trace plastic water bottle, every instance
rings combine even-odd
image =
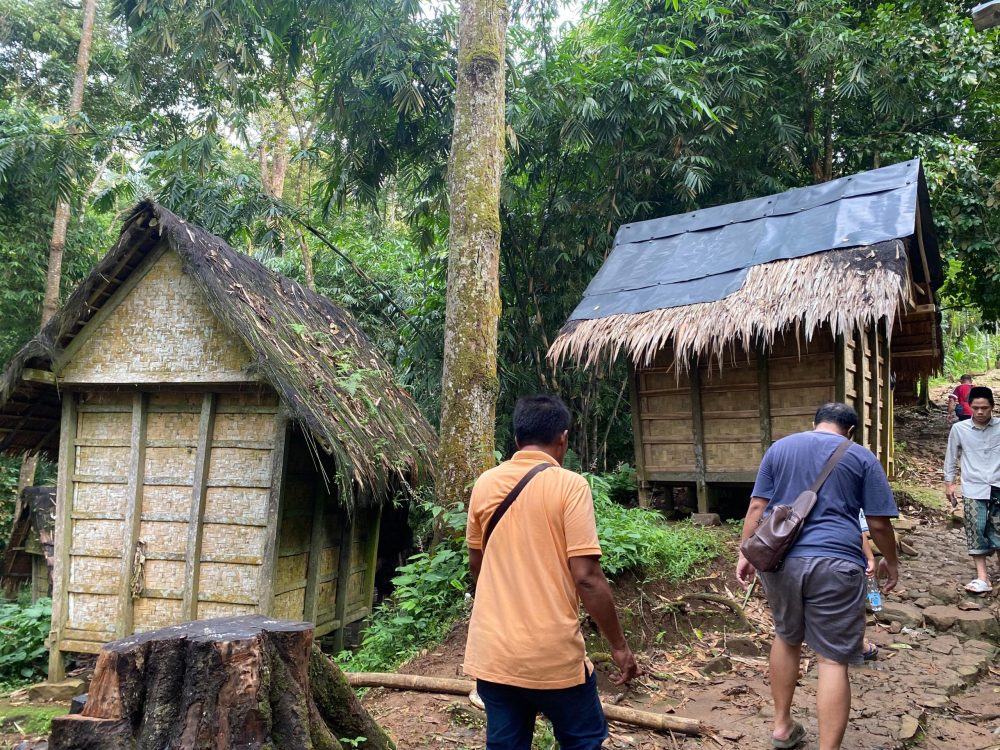
[[[872,612],[880,612],[882,609],[882,595],[875,576],[867,578],[867,598]]]

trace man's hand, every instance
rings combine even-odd
[[[618,685],[626,684],[634,678],[640,675],[641,671],[634,657],[633,653],[626,643],[618,648],[612,648],[611,654],[614,661],[619,670],[619,674],[615,675],[610,678],[613,684]]]
[[[869,547],[866,551],[866,558],[867,562],[865,571],[865,575],[868,577],[874,576],[876,569],[876,564],[874,556]]]
[[[957,507],[957,501],[958,499],[956,483],[945,483],[945,495],[950,504],[953,509]]]
[[[893,589],[898,581],[898,567],[897,563],[891,563],[883,557],[879,562],[878,571],[878,579],[886,579],[881,588],[882,593],[888,593]]]
[[[745,557],[741,552],[736,567],[736,577],[742,588],[747,589],[752,581],[756,571],[753,565]]]

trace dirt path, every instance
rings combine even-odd
[[[919,554],[901,558],[901,585],[887,599],[881,621],[870,618],[866,636],[880,646],[879,660],[851,669],[853,699],[850,725],[843,746],[845,750],[869,750],[907,747],[970,750],[1000,749],[1000,671],[995,644],[1000,642],[1000,598],[969,598],[960,588],[972,574],[961,528],[948,514],[916,505],[905,507],[896,531]],[[731,575],[731,561],[720,561],[712,575],[674,590],[665,587],[625,585],[617,588],[618,605],[626,611],[630,636],[643,643],[640,660],[647,674],[623,693],[601,679],[602,696],[633,708],[672,712],[704,720],[715,729],[711,739],[665,736],[612,724],[608,748],[690,750],[702,747],[767,747],[771,714],[766,655],[772,624],[759,591],[746,602],[746,613],[759,632],[752,632],[717,606],[692,602],[663,606],[683,592],[709,591],[741,599]],[[402,750],[484,748],[484,715],[466,700],[453,697],[374,690],[364,700],[380,722],[390,730]],[[940,493],[940,464],[947,432],[941,411],[902,410],[897,416],[896,440],[906,444],[907,482],[933,493]],[[459,676],[466,628],[461,622],[442,645],[406,665],[401,671],[447,677]],[[816,659],[805,649],[794,715],[808,728],[808,741],[801,747],[816,747]],[[551,748],[551,738],[536,734],[536,748]],[[611,665],[601,663],[597,668],[605,674]]]

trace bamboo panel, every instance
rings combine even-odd
[[[733,439],[741,439],[760,442],[760,432],[759,417],[755,410],[752,417],[720,419],[704,419],[704,441],[706,445],[715,442],[727,442]]]
[[[757,372],[755,360],[748,361],[742,357],[736,364],[722,367],[721,373],[717,367],[701,368],[701,378],[703,395],[709,393],[714,389],[725,388],[735,386],[757,386]]]
[[[212,487],[207,490],[205,513],[206,517],[237,517],[245,519],[249,522],[265,524],[267,519],[267,507],[269,490],[262,488],[238,488]]]
[[[683,390],[684,391],[689,390],[690,386],[688,375],[682,373],[679,379],[674,372],[651,371],[647,369],[639,369],[639,390],[640,394],[646,391],[654,390],[659,391]]]
[[[180,598],[173,599],[163,598],[141,597],[133,602],[134,632],[142,632],[173,625],[183,622],[182,611],[182,602]]]
[[[758,468],[762,455],[761,444],[757,436],[752,442],[730,443],[706,443],[705,447],[706,465],[706,470],[710,472],[729,471],[754,471]]]
[[[275,590],[288,590],[296,581],[305,581],[308,565],[308,554],[298,554],[278,558],[274,579]]]
[[[318,588],[317,618],[317,622],[321,622],[335,618],[336,606],[336,596],[337,580],[334,578],[327,581],[321,581]]]
[[[802,410],[803,414],[796,416],[772,416],[772,430],[774,440],[793,434],[811,429],[816,407],[814,406]]]
[[[829,357],[817,358],[800,364],[790,363],[779,363],[769,362],[769,380],[772,388],[784,386],[797,386],[801,384],[818,384],[832,381],[834,376],[834,360],[831,354]]]
[[[131,412],[102,413],[90,412],[83,412],[78,415],[78,430],[77,435],[78,439],[106,439],[120,436],[126,444],[129,440],[131,428]]]
[[[146,544],[146,556],[164,553],[178,554],[182,556],[186,555],[187,547],[188,523],[181,522],[141,521],[138,539]]]
[[[324,547],[320,553],[320,558],[319,575],[321,579],[332,576],[336,576],[339,560],[339,545]]]
[[[232,524],[222,524],[206,523],[203,528],[202,549],[203,558],[210,555],[221,554],[238,550],[243,554],[257,556],[263,555],[266,531],[263,527],[244,526]]]
[[[147,418],[147,440],[189,440],[192,445],[196,442],[200,416],[196,413],[168,412],[151,412]],[[151,399],[155,394],[151,394]]]
[[[77,485],[73,506],[74,512],[87,513],[106,513],[121,516],[124,512],[128,491],[127,485],[113,485],[88,483]]]
[[[650,472],[655,471],[693,471],[695,467],[694,452],[694,447],[692,443],[684,443],[680,444],[667,444],[643,445],[646,470]]]
[[[227,413],[225,414],[217,414],[213,434],[214,440],[261,440],[274,438],[275,424],[274,416],[270,414],[257,413],[239,414]],[[220,401],[227,394],[219,394]]]
[[[104,390],[98,390],[85,393],[79,395],[79,402],[81,406],[119,406],[123,407],[127,413],[131,413],[131,409],[132,395],[130,391]]]
[[[118,601],[117,594],[105,595],[73,593],[71,591],[68,595],[68,616],[66,626],[68,628],[85,630],[105,627],[109,623],[117,622],[118,616]]]
[[[350,611],[364,607],[370,607],[370,602],[367,598],[367,593],[365,590],[365,577],[364,570],[353,571],[349,577],[348,586],[347,609]]]
[[[129,466],[130,448],[90,447],[77,447],[76,452],[76,473],[81,474],[110,475],[128,475]]]
[[[200,566],[199,597],[220,600],[229,597],[235,597],[256,602],[259,595],[259,566],[202,562]],[[199,620],[206,617],[200,604],[198,610]]]
[[[198,391],[170,390],[151,392],[149,399],[149,408],[172,412],[192,410],[197,414],[200,410],[204,394]],[[197,436],[197,428],[192,435]]]
[[[199,619],[208,619],[220,617],[236,617],[255,614],[257,613],[257,606],[244,604],[232,603],[225,603],[208,601],[198,603],[198,615]]]
[[[117,549],[121,547],[124,531],[123,521],[117,520],[75,520],[73,524],[73,544],[75,548],[82,549],[92,548],[103,549]]]
[[[61,373],[66,382],[136,383],[141,382],[215,382],[252,380],[246,373],[253,357],[245,345],[230,333],[222,322],[211,313],[191,278],[183,273],[179,256],[169,250],[159,258],[148,272],[92,332],[86,329],[80,334],[87,337]]]
[[[184,585],[184,565],[183,561],[147,559],[144,565],[144,584],[146,589],[164,591],[168,590],[181,591]]]
[[[669,420],[654,418],[643,420],[642,425],[642,436],[645,441],[651,442],[659,438],[665,439],[676,438],[684,442],[692,442],[690,408],[687,414],[678,416],[678,419]]]
[[[303,615],[304,605],[305,589],[301,588],[290,592],[276,595],[274,601],[273,616],[280,619],[303,620]]]
[[[255,482],[268,483],[270,479],[272,449],[212,448],[208,479],[211,484],[225,484],[229,481],[241,480],[250,483]]]
[[[706,422],[711,419],[710,414],[715,413],[725,414],[736,411],[747,410],[757,411],[759,407],[759,392],[755,381],[752,389],[735,393],[729,391],[723,392],[702,390],[702,410],[703,418]],[[754,373],[756,379],[756,369]]]
[[[282,519],[281,536],[279,543],[279,555],[291,554],[297,551],[308,550],[310,545],[312,517],[287,515]]]
[[[280,401],[276,393],[269,388],[261,388],[250,391],[219,393],[218,405],[220,410],[227,410],[245,407],[278,406]],[[269,430],[273,430],[273,417],[268,423]]]
[[[684,415],[690,418],[690,394],[673,394],[649,396],[640,395],[640,402],[643,415]]]
[[[771,396],[772,400],[772,414],[776,414],[781,408],[810,408],[813,415],[820,404],[834,400],[833,383],[825,384],[804,384],[795,388],[772,388]]]
[[[118,586],[120,579],[120,572],[121,564],[119,559],[113,558],[102,558],[79,556],[74,556],[70,558],[68,579],[70,586],[76,586],[93,582],[102,582],[114,586]]]
[[[142,492],[142,515],[153,514],[169,514],[186,519],[191,501],[191,491],[189,487],[166,486],[156,486],[144,485]]]

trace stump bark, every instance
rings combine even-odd
[[[53,750],[188,750],[240,748],[250,750],[342,750],[341,738],[364,750],[395,750],[393,743],[360,703],[338,667],[313,645],[312,623],[275,620],[258,616],[198,621],[139,634],[107,644],[99,654],[84,713],[54,719],[49,747]]]

